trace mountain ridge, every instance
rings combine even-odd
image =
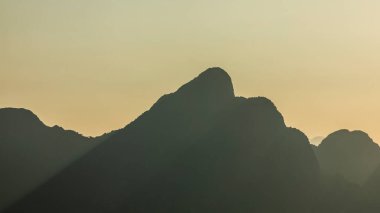
[[[162,96],[150,109],[82,157],[10,208],[7,212],[22,212],[26,210],[34,212],[70,212],[75,211],[90,212],[116,212],[125,211],[142,212],[161,211],[168,212],[253,211],[265,210],[269,212],[286,208],[290,210],[310,210],[313,197],[313,190],[318,178],[318,163],[306,136],[300,131],[286,126],[282,115],[269,99],[261,97],[251,98],[235,97],[231,79],[225,71],[219,68],[210,68],[172,93]],[[268,206],[268,202],[276,202],[277,206]],[[292,172],[297,172],[297,178]]]
[[[123,128],[105,136],[103,142],[75,160],[47,181],[5,211],[5,213],[36,212],[42,213],[47,212],[150,212],[154,211],[171,212],[307,212],[357,212],[364,208],[370,212],[376,212],[380,197],[376,197],[380,183],[379,146],[363,131],[351,131],[344,129],[331,133],[317,146],[311,144],[307,136],[300,130],[286,125],[283,116],[271,100],[264,97],[241,97],[235,96],[231,77],[222,68],[210,68],[179,88],[175,92],[164,95],[149,109]],[[66,131],[59,127],[47,127],[57,131]]]
[[[38,116],[28,109],[7,107],[0,109],[0,169],[3,173],[0,177],[0,211],[4,208],[40,185],[84,153],[88,151],[98,144],[102,140],[108,137],[108,134],[95,138],[86,137],[72,130],[66,130],[56,125],[51,127],[44,124],[38,117]]]

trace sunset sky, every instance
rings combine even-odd
[[[219,66],[226,70],[233,80],[236,94],[240,96],[265,96],[273,101],[285,118],[287,125],[298,128],[310,137],[326,135],[338,129],[360,129],[368,133],[375,141],[380,142],[380,1],[376,0],[260,0],[213,1],[201,0],[184,1],[152,0],[129,1],[117,0],[0,0],[0,107],[20,107],[30,109],[48,125],[59,125],[67,129],[73,129],[85,135],[95,136],[124,126],[150,107],[162,95],[173,91],[209,67]]]

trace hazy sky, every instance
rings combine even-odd
[[[236,94],[243,96],[265,96],[273,100],[285,118],[287,124],[302,130],[310,137],[325,135],[341,128],[360,129],[369,133],[376,141],[380,142],[380,31],[380,0],[260,0],[211,1],[203,0],[180,1],[150,0],[0,0],[0,107],[21,107],[31,109],[48,125],[57,124],[65,128],[77,130],[85,135],[97,135],[124,126],[150,107],[161,95],[172,92],[207,68],[217,66],[224,68],[232,77]]]

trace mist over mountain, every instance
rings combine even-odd
[[[147,111],[123,129],[92,150],[12,207],[6,212],[247,212],[251,211],[272,212],[312,212],[319,175],[319,169],[317,160],[306,136],[297,129],[286,127],[282,116],[271,101],[263,97],[251,98],[235,97],[231,80],[227,73],[219,68],[210,68],[172,94],[164,95]]]
[[[318,147],[316,151],[322,173],[329,175],[340,175],[350,182],[358,184],[363,184],[379,165],[380,163],[380,148],[367,134],[361,131],[357,131],[339,130],[326,137]]]
[[[1,173],[0,178],[0,210],[11,203],[20,198],[50,178],[66,166],[98,144],[97,139],[87,138],[73,131],[65,130],[59,126],[49,127],[41,122],[37,116],[27,109],[3,108],[0,111],[0,169]]]

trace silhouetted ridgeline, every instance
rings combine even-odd
[[[146,112],[125,128],[108,139],[8,210],[8,212],[211,212],[222,211],[226,212],[253,211],[301,210],[305,212],[311,209],[314,198],[315,185],[318,180],[318,163],[305,135],[299,131],[285,126],[283,118],[271,101],[265,98],[249,98],[235,97],[231,80],[227,73],[219,68],[212,68],[204,72],[174,93],[164,96]]]
[[[313,213],[318,212],[357,212],[361,208],[368,209],[368,213],[380,209],[372,206],[378,201],[376,190],[372,190],[380,185],[380,169],[373,173],[378,162],[377,156],[378,148],[368,136],[359,132],[338,131],[325,139],[320,146],[311,146],[306,136],[299,130],[287,127],[281,114],[270,100],[262,97],[251,98],[235,97],[231,80],[227,73],[219,68],[210,68],[175,92],[162,97],[147,111],[123,129],[115,132],[102,143],[77,160],[34,191],[6,210],[7,213],[34,212],[38,213],[63,212],[247,212]],[[344,162],[353,164],[346,168]],[[316,155],[321,163],[321,171]],[[369,160],[373,160],[368,168]],[[363,183],[363,187],[355,183]],[[367,159],[363,153],[367,153]]]
[[[322,142],[318,147],[317,152],[317,156],[319,160],[321,171],[327,175],[340,175],[352,183],[363,184],[374,171],[380,162],[380,148],[366,133],[359,131],[340,130],[331,134],[326,138]]]
[[[70,163],[97,145],[100,138],[95,139],[87,138],[73,131],[65,130],[58,126],[48,127],[41,122],[38,117],[28,110],[11,108],[0,109],[0,169],[1,173],[0,178],[0,210],[15,200],[20,198],[33,189],[47,180]]]

